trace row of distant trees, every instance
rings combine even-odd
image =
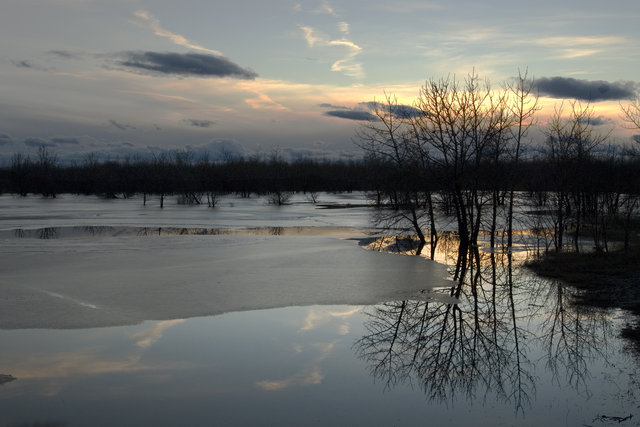
[[[93,194],[108,198],[126,197],[137,194],[160,196],[162,201],[167,195],[177,195],[183,202],[198,204],[208,202],[213,205],[217,196],[233,193],[248,197],[254,194],[276,194],[276,202],[284,203],[288,192],[307,192],[312,193],[321,191],[344,192],[367,187],[368,171],[362,162],[303,160],[288,163],[275,154],[268,159],[230,158],[224,161],[211,161],[206,158],[194,158],[188,151],[179,151],[169,154],[162,154],[149,159],[128,159],[121,161],[102,161],[90,154],[81,164],[60,166],[55,155],[45,147],[41,147],[35,157],[14,154],[10,167],[0,170],[0,187],[2,191],[21,195],[40,194],[46,197],[54,197],[59,193]]]

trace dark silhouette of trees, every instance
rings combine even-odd
[[[632,100],[626,105],[621,105],[622,115],[622,119],[628,124],[628,128],[638,130],[640,130],[640,97],[636,97],[636,98]],[[640,143],[640,137],[637,135],[634,136],[636,142]]]

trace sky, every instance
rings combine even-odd
[[[276,151],[287,157],[352,158],[361,156],[355,134],[372,101],[393,93],[402,104],[411,105],[426,79],[461,78],[474,71],[497,87],[525,70],[534,80],[546,112],[566,98],[589,99],[599,123],[615,128],[614,139],[624,142],[635,132],[619,127],[620,105],[636,94],[640,86],[640,3],[636,0],[582,1],[452,0],[441,1],[391,0],[233,0],[1,0],[0,15],[0,162],[7,162],[13,153],[33,154],[43,145],[62,159],[82,160],[89,152],[113,159],[178,150],[211,154],[268,155]]]

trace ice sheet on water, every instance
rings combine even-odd
[[[28,239],[4,240],[0,262],[2,277],[0,288],[0,327],[5,329],[24,328],[77,328],[138,323],[142,321],[212,315],[233,311],[319,304],[370,304],[392,299],[404,299],[412,293],[446,284],[444,267],[423,258],[366,251],[358,246],[357,241],[325,236],[294,236],[189,235],[183,236],[120,237],[48,240]]]
[[[149,198],[144,206],[142,196],[116,200],[104,199],[93,196],[79,196],[63,194],[54,199],[31,196],[23,198],[10,195],[0,195],[0,230],[93,226],[168,227],[251,228],[264,227],[319,226],[355,227],[361,228],[368,227],[370,211],[365,207],[366,197],[363,193],[343,194],[322,194],[318,197],[322,205],[314,205],[302,194],[296,194],[287,206],[276,206],[268,203],[268,199],[263,197],[244,198],[233,196],[222,196],[213,209],[205,205],[178,205],[175,197],[167,197],[161,210],[157,197]],[[338,206],[354,206],[349,209],[324,209],[325,205]]]

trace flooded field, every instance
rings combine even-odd
[[[480,250],[463,283],[454,280],[445,250],[438,257],[442,264],[418,257],[369,250],[376,235],[364,195],[320,195],[319,206],[297,194],[288,206],[272,206],[260,198],[223,198],[215,209],[166,203],[164,209],[140,199],[112,200],[64,195],[57,199],[0,197],[0,426],[148,425],[345,425],[397,426],[434,425],[634,425],[640,424],[640,373],[638,357],[618,335],[631,316],[622,311],[604,311],[571,304],[576,290],[559,282],[540,278],[519,266],[527,251],[512,256]]]

